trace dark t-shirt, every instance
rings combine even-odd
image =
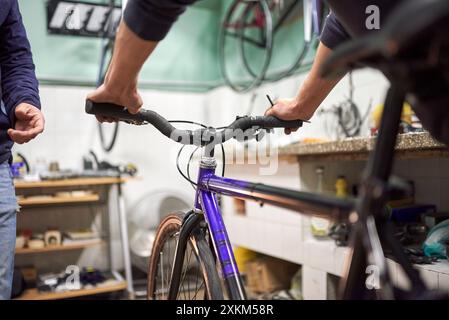
[[[129,0],[124,15],[124,19],[129,28],[142,38],[146,40],[159,41],[165,37],[172,25],[185,10],[187,6],[197,1],[195,0]]]
[[[388,17],[400,3],[407,0],[327,0],[332,12],[327,18],[321,37],[321,41],[332,50],[342,43],[352,38],[359,37],[371,32],[380,31]],[[148,40],[158,41],[163,39],[179,15],[184,12],[187,6],[195,2],[195,0],[129,0],[124,16],[124,20],[131,29],[142,38]],[[423,114],[423,123],[439,139],[449,144],[449,113],[445,107],[448,103],[449,98],[445,97],[439,104],[428,106],[423,105],[416,110]],[[373,12],[378,11],[379,29],[367,28],[367,21],[372,14],[377,14]],[[433,108],[438,112],[427,112]],[[376,6],[374,11],[371,6]],[[441,114],[437,113],[445,111]]]
[[[384,22],[394,6],[404,0],[329,0],[328,2],[333,12],[327,17],[321,38],[321,41],[328,47],[333,48],[352,37],[359,36],[371,31],[366,28],[366,20],[370,14],[366,12],[368,7],[374,5],[379,8],[380,26]],[[163,39],[178,16],[184,12],[187,6],[197,1],[195,0],[129,0],[124,16],[125,21],[130,28],[143,39],[148,40],[159,41]]]
[[[336,47],[340,44],[354,37],[358,37],[366,34],[369,32],[376,32],[380,30],[390,14],[398,4],[404,0],[328,0],[329,4],[332,10],[325,23],[320,40],[323,44],[332,49]],[[380,29],[373,28],[372,19],[377,19],[372,15],[378,15],[379,25]]]

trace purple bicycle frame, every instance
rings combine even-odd
[[[198,186],[195,203],[195,208],[203,213],[208,226],[215,252],[220,263],[230,299],[237,300],[246,298],[244,289],[231,245],[220,210],[216,194],[224,195],[266,203],[294,210],[307,215],[319,216],[330,219],[347,220],[354,207],[352,202],[341,199],[291,190],[221,177],[215,175],[215,158],[203,158],[200,165],[198,180]]]

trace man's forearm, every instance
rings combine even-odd
[[[126,23],[122,21],[118,31],[115,44],[113,57],[105,78],[105,85],[119,94],[125,94],[130,90],[134,90],[136,86],[138,75],[145,61],[157,46],[158,42],[144,40],[137,36],[134,32],[130,30]]]
[[[305,80],[296,97],[295,101],[298,111],[303,119],[309,119],[327,96],[341,79],[342,78],[330,79],[321,78],[320,71],[321,67],[324,61],[329,57],[332,51],[320,42],[313,65],[309,74]]]

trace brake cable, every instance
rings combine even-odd
[[[184,179],[190,183],[192,187],[196,192],[198,184],[191,179],[190,168],[191,163],[193,159],[194,155],[201,147],[198,146],[193,150],[189,157],[187,164],[186,173],[183,172],[180,165],[180,160],[182,152],[187,145],[183,145],[178,152],[176,162],[176,166],[178,171]],[[174,123],[180,123],[191,124],[199,126],[203,128],[208,128],[207,126],[201,123],[191,121],[181,120],[171,120],[167,122]],[[225,174],[225,169],[226,161],[225,152],[224,148],[223,143],[220,143],[222,158],[222,172],[221,174],[224,178]]]

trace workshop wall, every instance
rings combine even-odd
[[[232,1],[202,0],[191,7],[180,17],[167,37],[157,48],[149,61],[145,65],[142,71],[139,85],[144,88],[160,89],[182,91],[207,91],[223,84],[223,79],[219,70],[218,53],[218,36],[220,25],[228,8]],[[42,83],[48,84],[71,85],[92,85],[96,83],[101,49],[101,40],[78,37],[72,37],[47,34],[45,0],[19,0],[24,22],[32,45],[38,77]],[[302,12],[298,9],[276,35],[270,67],[270,75],[284,69],[294,60],[303,42],[302,21]],[[240,75],[244,81],[248,76],[243,71],[239,48],[235,47],[227,52],[230,61],[235,61],[235,70],[230,70],[231,74]],[[316,50],[311,49],[307,56],[304,71],[308,68]],[[255,66],[261,58],[260,53],[256,53],[252,62]],[[97,0],[93,2],[105,3],[101,0]]]
[[[172,31],[156,50],[151,60],[144,66],[141,85],[155,87],[167,87],[179,90],[204,90],[217,85],[221,83],[216,59],[217,53],[216,36],[218,28],[220,9],[219,1],[209,0],[200,2],[188,10],[177,22]],[[42,81],[52,84],[92,84],[96,82],[100,57],[100,39],[93,39],[52,35],[47,35],[45,0],[19,0],[24,22],[32,45],[38,78]]]

